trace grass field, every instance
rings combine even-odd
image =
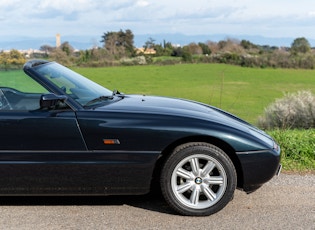
[[[0,86],[4,85],[18,90],[22,90],[22,89],[27,92],[43,92],[43,90],[41,86],[25,74],[24,74],[22,70],[14,70],[10,71],[0,71]]]
[[[255,124],[259,116],[263,114],[265,108],[277,98],[283,97],[284,93],[302,90],[310,90],[315,94],[315,70],[275,69],[241,68],[243,67],[215,64],[183,64],[181,65],[157,66],[140,66],[118,67],[96,68],[74,68],[74,70],[104,86],[109,89],[117,89],[122,92],[130,94],[139,94],[168,96],[186,98],[210,104],[228,111],[254,124]],[[293,130],[283,131],[275,130],[269,132],[279,143],[283,147],[282,156],[282,161],[285,170],[309,171],[314,172],[315,168],[314,147],[314,129],[312,130]],[[14,71],[6,72],[0,71],[0,86],[5,82],[9,82],[11,87],[18,89],[22,86],[28,85],[30,91],[35,88],[24,76],[23,71]]]
[[[273,69],[244,68],[237,66],[218,64],[180,64],[182,65],[153,66],[131,66],[117,67],[95,68],[74,68],[74,70],[108,88],[109,89],[117,89],[122,92],[129,94],[135,94],[158,95],[185,98],[207,103],[225,110],[234,114],[256,125],[258,117],[263,114],[265,108],[277,98],[283,97],[284,93],[291,92],[295,92],[299,90],[311,90],[314,94],[315,90],[315,70]],[[3,80],[16,79],[16,75],[22,75],[21,71],[4,72],[0,70],[0,85]],[[28,85],[27,78],[20,77],[19,80],[11,80],[12,87],[19,89],[19,85]]]
[[[265,108],[277,98],[281,98],[286,93],[290,93],[302,90],[310,90],[315,94],[315,70],[275,69],[244,68],[237,66],[214,64],[185,64],[181,65],[161,66],[144,66],[122,67],[85,69],[79,68],[75,70],[110,89],[118,89],[123,92],[127,93],[148,94],[188,98],[210,104],[228,111],[256,125],[258,117],[263,114]],[[269,132],[279,143],[282,147],[282,163],[285,171],[293,171],[314,172],[315,168],[314,147],[314,129],[312,130],[288,130],[284,131],[276,130]]]
[[[268,133],[276,139],[278,143],[281,147],[281,160],[283,165],[283,169],[286,171],[309,172],[315,173],[315,129],[311,129],[307,130],[278,130],[268,131]]]
[[[130,94],[162,95],[167,96],[186,98],[210,104],[228,111],[256,125],[257,117],[262,115],[266,106],[273,102],[277,98],[281,98],[286,92],[295,92],[299,90],[311,90],[314,94],[315,90],[315,70],[275,69],[244,68],[236,66],[217,64],[183,64],[181,65],[157,66],[135,66],[121,67],[99,68],[75,68],[74,70],[110,89],[117,89],[122,92]]]

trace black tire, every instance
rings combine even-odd
[[[192,216],[207,216],[217,212],[226,206],[233,197],[237,182],[237,177],[235,168],[232,162],[226,153],[218,147],[207,143],[199,142],[193,142],[178,146],[166,160],[162,168],[160,181],[162,193],[166,201],[174,210],[183,215]]]

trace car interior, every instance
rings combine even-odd
[[[37,93],[24,93],[19,91],[12,88],[5,87],[1,87],[0,90],[0,110],[27,110],[29,111],[39,109],[40,107],[39,101],[40,101],[41,94]]]

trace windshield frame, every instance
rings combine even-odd
[[[24,72],[31,77],[49,91],[58,95],[65,95],[69,98],[66,100],[73,104],[71,107],[75,109],[81,109],[93,107],[97,106],[100,104],[104,104],[105,101],[100,100],[95,103],[91,106],[85,106],[88,102],[94,99],[103,97],[104,98],[112,99],[114,95],[113,92],[89,79],[81,75],[66,67],[55,62],[47,62],[32,66],[26,65],[24,68]],[[68,83],[62,87],[63,85],[58,84],[58,79],[61,80],[59,83]],[[71,84],[73,88],[65,88],[70,86]]]

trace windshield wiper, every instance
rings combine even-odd
[[[112,93],[113,97],[115,95],[122,95],[124,94],[120,92],[116,89],[115,90],[114,89]]]
[[[125,96],[117,90],[113,90],[112,95],[102,96],[96,98],[91,100],[92,101],[87,102],[84,106],[89,106],[97,102],[99,102],[105,100],[111,100],[115,97],[114,96],[118,95],[121,96]]]
[[[124,93],[122,93],[115,89],[114,91],[113,89],[112,95],[115,96],[119,96],[120,98],[124,98],[125,97]]]
[[[97,102],[103,101],[106,100],[110,100],[114,98],[114,96],[112,95],[110,96],[101,96],[91,100],[84,105],[85,106],[89,106]]]

